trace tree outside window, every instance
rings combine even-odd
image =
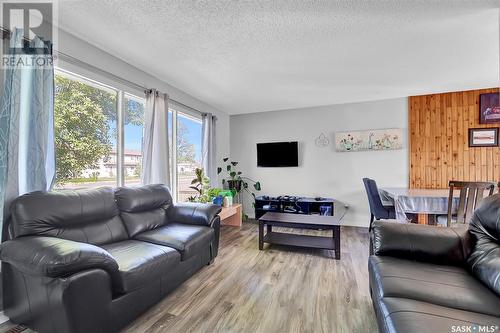
[[[54,107],[56,163],[56,189],[72,189],[102,186],[116,186],[117,182],[117,91],[90,81],[70,76],[57,74],[55,78],[55,103]],[[142,166],[142,146],[144,123],[144,99],[125,94],[123,111],[125,148],[124,153],[124,173],[126,185],[139,185]],[[179,113],[177,124],[177,136],[175,141],[177,149],[177,166],[178,182],[179,200],[183,201],[192,194],[189,185],[195,168],[201,166],[201,121],[187,117]]]

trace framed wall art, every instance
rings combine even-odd
[[[498,139],[499,132],[499,128],[469,128],[469,147],[497,147],[499,143],[499,137]]]
[[[382,129],[380,130],[353,131],[345,132],[337,132],[335,135],[335,146],[337,151],[342,152],[358,151],[377,150],[388,150],[403,149],[403,129]]]
[[[481,94],[479,98],[480,98],[479,104],[480,114],[480,124],[496,123],[500,122],[500,97],[499,93],[488,93],[486,94]]]

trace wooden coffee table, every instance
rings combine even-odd
[[[259,250],[263,250],[264,243],[301,247],[305,247],[318,249],[335,250],[335,259],[340,260],[340,220],[334,216],[309,215],[268,212],[259,219]],[[333,230],[333,237],[329,237],[306,235],[302,235],[280,232],[276,232],[272,230],[273,226],[302,229],[312,229]],[[267,232],[264,236],[264,225],[267,225]]]

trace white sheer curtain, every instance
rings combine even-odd
[[[0,224],[8,220],[9,207],[13,199],[22,194],[38,190],[49,190],[54,180],[55,174],[54,123],[54,71],[51,65],[46,64],[45,66],[27,66],[19,65],[18,67],[5,69],[4,86],[0,111]],[[23,37],[23,31],[16,28],[11,38],[11,43],[20,42]],[[35,41],[40,48],[44,47],[43,42],[36,37]],[[3,241],[7,235],[7,228],[3,228]],[[50,58],[48,48],[45,57]]]
[[[216,122],[217,118],[210,113],[206,113],[202,115],[202,163],[205,174],[207,176],[210,178],[210,182],[212,187],[217,187],[218,183],[217,178],[216,143]]]
[[[155,184],[159,183],[164,184],[170,187],[170,166],[168,136],[168,95],[159,92],[153,89],[153,90],[146,92],[145,124],[143,146],[143,164],[141,178],[143,184]]]

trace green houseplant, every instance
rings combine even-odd
[[[237,169],[238,161],[230,161],[227,157],[223,159],[224,167],[218,167],[218,175],[225,171],[225,176],[222,180],[223,185],[227,184],[228,188],[236,195],[242,192],[246,192],[252,196],[253,200],[255,200],[255,195],[253,190],[257,191],[261,191],[261,186],[260,182],[247,177],[243,176],[242,172]],[[254,190],[250,189],[249,184],[253,185],[252,186]],[[246,214],[244,214],[244,219],[248,218]]]
[[[196,177],[192,180],[190,188],[196,191],[198,193],[194,196],[190,196],[187,201],[193,202],[197,202],[206,203],[211,201],[211,198],[209,197],[210,183],[210,179],[205,176],[203,169],[199,168],[195,168],[195,173]]]
[[[216,197],[217,197],[222,190],[221,188],[212,188],[210,185],[210,181],[209,177],[205,176],[204,170],[200,168],[196,168],[195,173],[196,177],[192,180],[190,188],[196,190],[197,194],[188,198],[188,201],[192,202],[209,203]]]
[[[225,170],[226,174],[226,177],[222,179],[222,184],[224,185],[227,183],[229,189],[237,192],[246,191],[251,194],[254,195],[249,188],[249,183],[253,183],[253,188],[257,191],[261,191],[261,185],[259,181],[254,180],[242,175],[242,172],[237,169],[238,161],[230,161],[227,157],[222,160],[226,163],[225,167],[218,167],[217,173],[220,174]]]

